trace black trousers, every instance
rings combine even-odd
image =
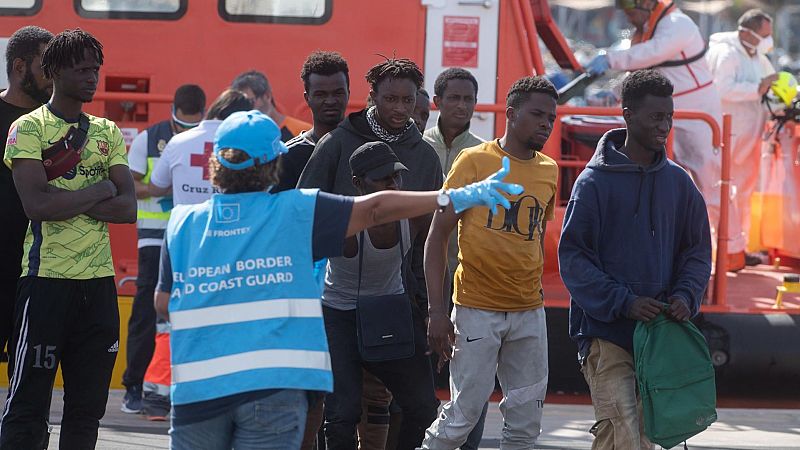
[[[414,314],[415,354],[409,358],[378,362],[362,362],[358,349],[355,311],[341,311],[323,306],[324,321],[329,345],[334,381],[334,391],[325,398],[325,431],[327,450],[356,450],[355,431],[362,413],[362,367],[382,381],[402,410],[403,418],[396,450],[412,450],[420,446],[425,430],[435,420],[439,403],[435,395],[430,359],[426,355],[426,332],[423,319],[416,309]]]
[[[64,382],[64,406],[59,445],[60,450],[80,450],[93,449],[96,443],[99,423],[105,412],[110,380],[119,346],[119,317],[114,277],[84,280],[77,280],[25,277],[20,279],[18,286],[15,327],[11,341],[9,369],[12,373],[7,401],[0,425],[0,450],[40,449],[47,447],[47,422],[53,385],[57,368],[60,363]]]
[[[28,227],[29,221],[16,194],[7,196],[3,208],[3,214],[2,235],[0,235],[0,361],[6,361],[4,352],[13,332],[14,320],[14,307],[16,299],[17,284],[22,272],[21,263],[24,251],[24,242]]]
[[[6,345],[12,335],[14,322],[14,307],[16,300],[16,289],[18,278],[0,276],[0,361],[5,361],[5,355]]]
[[[138,252],[138,273],[136,281],[137,290],[133,302],[131,316],[128,323],[127,352],[126,357],[127,363],[122,382],[126,387],[141,386],[145,373],[153,355],[155,345],[156,317],[153,298],[158,278],[160,254],[160,247],[155,246],[141,247]]]

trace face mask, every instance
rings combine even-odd
[[[749,49],[754,51],[758,54],[765,55],[773,49],[774,43],[772,36],[763,37],[751,30],[743,27],[738,30],[747,32],[758,40],[758,43],[755,45],[742,41],[742,44]]]

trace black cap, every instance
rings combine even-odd
[[[366,143],[357,148],[350,157],[349,162],[353,176],[360,177],[366,176],[374,180],[385,178],[400,170],[409,170],[400,161],[389,145],[381,141],[377,141]]]

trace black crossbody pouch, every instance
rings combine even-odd
[[[364,231],[360,232],[359,252],[359,267],[357,305],[357,331],[359,352],[363,361],[384,361],[408,358],[414,355],[415,347],[413,329],[412,306],[407,293],[376,296],[361,296],[360,291],[363,265]],[[402,229],[398,222],[398,231],[401,261],[404,256],[404,250]]]

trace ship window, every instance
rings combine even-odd
[[[29,16],[38,13],[42,5],[42,0],[3,0],[0,5],[0,16]]]
[[[108,19],[129,19],[176,20],[183,16],[187,7],[187,0],[75,0],[75,9],[80,16],[89,18]]]
[[[321,24],[329,21],[332,11],[332,0],[219,0],[219,14],[225,21],[240,22],[281,23],[298,24]]]

